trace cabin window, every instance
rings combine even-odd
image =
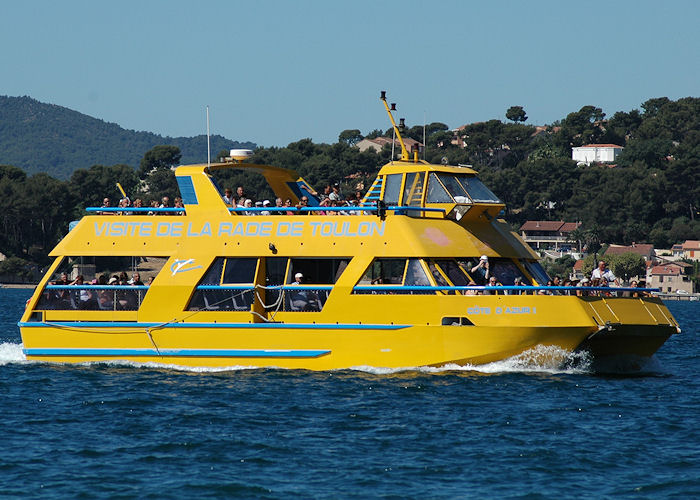
[[[396,284],[401,285],[403,282],[404,272],[406,265],[406,259],[375,259],[361,279],[360,284]]]
[[[384,190],[383,201],[388,205],[398,205],[401,186],[402,178],[402,174],[390,174],[385,176],[385,185]]]
[[[469,282],[468,278],[463,270],[454,259],[437,259],[435,262],[451,282],[456,286],[467,286]]]
[[[429,176],[428,186],[427,190],[426,203],[454,203],[454,201],[445,188],[438,179],[437,175],[433,171]]]
[[[135,311],[139,309],[148,291],[147,287],[159,273],[168,259],[164,257],[118,256],[68,256],[61,259],[52,278],[47,284],[37,305],[35,310],[92,310],[115,311]]]
[[[408,262],[404,284],[407,286],[432,286],[425,271],[421,264],[420,259],[414,259],[409,259]]]
[[[531,285],[530,280],[525,276],[517,265],[512,259],[506,258],[489,258],[489,273],[497,278],[498,282],[505,286],[513,286],[515,277],[520,277],[523,285]],[[476,267],[479,263],[479,257],[456,259],[460,267],[477,285],[482,286],[487,284],[480,273],[476,272],[472,273],[472,269]]]
[[[538,262],[534,261],[521,260],[521,262],[525,268],[532,276],[537,283],[541,286],[545,286],[550,279],[547,273],[542,266]]]
[[[424,291],[408,290],[404,291],[393,289],[385,291],[381,289],[381,285],[406,286],[431,286],[431,283],[421,263],[421,260],[416,258],[407,259],[385,258],[380,258],[373,261],[358,283],[358,285],[376,285],[379,287],[371,290],[360,290],[352,292],[358,294],[435,294],[433,290],[422,292]]]
[[[257,266],[257,259],[253,258],[226,258],[222,284],[247,283],[253,283],[255,280],[255,274]]]
[[[423,172],[413,172],[406,175],[406,181],[403,194],[403,205],[412,206],[419,206],[422,204],[423,186]]]
[[[350,259],[346,258],[341,259],[329,258],[309,258],[307,259],[291,259],[290,271],[287,282],[291,283],[295,281],[294,276],[299,272],[304,275],[304,283],[313,284],[335,284],[347,266]]]
[[[218,257],[212,263],[208,270],[200,281],[186,310],[205,311],[249,311],[254,300],[255,276],[258,260],[254,258],[230,258]],[[201,286],[217,288],[198,288]]]

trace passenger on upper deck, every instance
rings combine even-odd
[[[300,199],[299,203],[297,206],[298,209],[305,208],[308,206],[308,197],[304,196],[303,195]],[[299,211],[298,210],[297,215],[307,215],[310,213],[307,211]]]
[[[230,205],[233,204],[233,197],[232,190],[229,188],[225,188],[224,193],[223,200],[225,203]]]
[[[618,280],[609,268],[607,270],[605,261],[601,260],[598,264],[598,267],[592,271],[591,279],[606,279],[606,285],[609,285],[610,282],[615,282],[616,286],[621,286]]]
[[[338,183],[334,183],[332,187],[332,191],[329,195],[329,199],[336,202],[340,201],[341,197],[340,192],[340,187]]]
[[[238,186],[236,191],[237,193],[237,198],[241,199],[242,198],[247,198],[247,196],[242,186]]]
[[[103,200],[103,205],[99,208],[111,208],[111,203],[109,198],[105,197]],[[113,212],[106,211],[102,211],[97,213],[104,215],[111,215],[112,213]]]

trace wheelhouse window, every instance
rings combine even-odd
[[[164,257],[120,256],[67,256],[62,258],[51,279],[45,287],[36,307],[37,310],[91,310],[114,311],[134,311],[139,309],[146,296],[150,283],[155,279],[168,259]]]
[[[438,179],[438,175],[432,171],[429,176],[428,186],[427,190],[426,203],[454,203],[454,200],[445,187]]]
[[[402,174],[390,174],[385,176],[385,185],[384,190],[383,201],[388,205],[398,205],[401,186],[402,178]]]
[[[452,174],[441,172],[431,172],[429,177],[428,190],[426,202],[433,203],[500,203],[500,201],[476,176],[467,174]]]
[[[423,184],[424,172],[414,172],[406,174],[406,180],[403,195],[402,204],[409,206],[419,206],[422,204],[423,188]]]

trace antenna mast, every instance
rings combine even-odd
[[[390,108],[386,100],[386,91],[381,91],[381,95],[380,98],[383,102],[387,111],[395,133],[399,140],[402,149],[401,158],[402,161],[409,161],[410,159],[409,155],[402,138],[397,126],[392,115],[391,111],[396,111],[396,107],[395,103],[392,103]],[[392,162],[393,160],[393,153],[392,155]],[[402,124],[403,126],[403,119]]]
[[[211,159],[210,138],[210,132],[209,111],[209,107],[207,104],[206,108],[206,112],[207,132],[207,143],[208,155],[207,166],[210,167],[211,163]]]

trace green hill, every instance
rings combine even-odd
[[[74,170],[98,164],[108,165],[125,164],[136,167],[145,153],[156,145],[167,144],[180,147],[183,164],[207,161],[207,143],[205,135],[193,137],[166,137],[148,132],[139,132],[124,129],[113,123],[109,123],[57,105],[43,103],[29,97],[16,97],[0,96],[0,163],[20,167],[29,174],[44,172],[58,179],[68,179]],[[255,149],[255,143],[234,141],[216,135],[211,137],[211,150],[213,154],[225,149],[240,148]]]

